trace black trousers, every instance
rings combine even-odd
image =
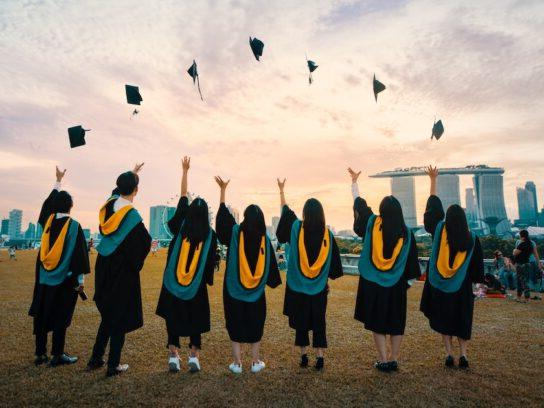
[[[314,328],[313,332],[312,347],[315,348],[327,348],[326,333],[324,327],[322,330],[321,328],[316,330]],[[309,331],[305,330],[296,330],[295,341],[295,346],[305,347],[310,345],[309,336]]]
[[[52,339],[52,349],[51,354],[54,356],[61,356],[64,352],[65,340],[66,332],[66,328],[62,328],[53,330]],[[47,354],[47,342],[48,332],[42,332],[35,335],[36,344],[35,355],[43,355]]]
[[[179,338],[180,336],[177,335],[171,332],[167,327],[168,338],[168,342],[167,346],[172,345],[176,346],[177,348],[181,348]],[[189,343],[188,347],[192,349],[193,346],[198,349],[201,349],[201,334],[197,334],[195,335],[191,335],[189,338]]]
[[[111,334],[106,328],[103,322],[101,322],[97,334],[95,344],[93,348],[92,359],[95,360],[103,359],[108,342],[110,343],[109,354],[107,363],[109,368],[116,368],[120,363],[121,352],[125,341],[125,334]]]

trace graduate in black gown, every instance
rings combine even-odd
[[[196,198],[189,204],[187,193],[187,178],[190,165],[190,158],[184,156],[182,163],[181,197],[174,215],[168,222],[168,226],[173,237],[168,250],[167,262],[163,276],[163,283],[157,307],[156,314],[165,320],[167,335],[167,346],[169,350],[169,357],[168,366],[170,371],[177,373],[180,369],[180,337],[189,337],[189,350],[188,365],[190,372],[196,372],[200,370],[199,352],[201,348],[201,334],[210,331],[210,310],[207,285],[213,285],[213,276],[217,261],[216,256],[217,239],[214,230],[210,227],[207,202],[200,198]]]
[[[226,326],[232,345],[233,363],[228,367],[231,371],[237,374],[242,372],[241,353],[241,343],[251,343],[252,359],[251,371],[255,373],[265,368],[265,363],[260,360],[260,343],[263,333],[267,309],[265,291],[265,285],[274,288],[281,284],[281,279],[276,261],[274,249],[267,235],[264,215],[260,207],[254,204],[247,207],[244,212],[244,219],[239,225],[225,204],[226,187],[230,181],[225,182],[218,175],[215,179],[220,188],[220,205],[216,220],[216,230],[220,242],[228,247],[226,267],[223,290],[223,298]]]
[[[290,243],[288,260],[287,281],[283,314],[289,317],[289,326],[296,330],[295,345],[300,347],[301,358],[300,367],[308,367],[307,348],[309,344],[309,331],[313,332],[312,346],[316,349],[317,358],[315,368],[321,370],[324,366],[324,350],[327,346],[326,331],[326,316],[328,292],[329,292],[328,279],[335,279],[343,275],[341,260],[339,250],[332,234],[326,226],[323,207],[317,199],[311,198],[306,201],[303,210],[303,218],[301,222],[286,203],[284,192],[285,181],[278,180],[281,202],[281,215],[276,234],[279,243]]]
[[[134,199],[138,192],[139,172],[144,163],[135,165],[134,170],[123,173],[117,179],[116,186],[111,196],[101,209],[99,215],[99,229],[102,237],[97,249],[98,254],[95,267],[95,291],[94,300],[101,315],[101,319],[91,357],[88,363],[88,369],[101,368],[105,363],[103,358],[108,341],[110,345],[106,376],[113,376],[128,370],[128,364],[119,364],[126,334],[143,326],[143,319],[140,277],[140,273],[151,244],[151,238],[138,212],[132,205]]]
[[[40,251],[37,258],[35,270],[35,282],[32,303],[28,314],[34,318],[33,331],[36,343],[35,356],[35,364],[39,365],[47,362],[47,340],[48,332],[53,332],[52,339],[52,353],[51,366],[75,363],[79,359],[64,352],[66,330],[70,326],[77,299],[78,293],[84,294],[84,275],[90,272],[89,260],[86,248],[86,241],[80,224],[69,216],[74,202],[69,193],[61,190],[61,182],[67,170],[61,171],[56,167],[56,185],[43,204],[40,213],[38,223],[43,229]]]
[[[429,167],[426,172],[429,176],[431,181],[431,189],[424,216],[424,223],[426,231],[433,235],[433,249],[427,269],[427,277],[424,287],[421,302],[420,309],[429,320],[431,328],[442,335],[447,357],[444,364],[448,367],[454,367],[454,362],[452,341],[453,337],[457,337],[460,348],[459,368],[468,368],[467,347],[468,341],[471,337],[474,303],[472,283],[483,282],[484,276],[484,266],[482,249],[478,238],[470,232],[464,210],[458,205],[450,206],[445,215],[441,201],[436,194],[436,184],[439,171],[435,168]]]
[[[364,243],[359,262],[360,277],[356,301],[354,318],[364,324],[365,329],[372,331],[379,359],[374,366],[379,370],[385,372],[398,370],[398,360],[406,323],[407,303],[407,291],[410,286],[408,281],[420,276],[417,249],[414,236],[405,224],[401,206],[398,200],[392,196],[384,197],[379,207],[380,215],[376,216],[363,198],[359,197],[357,180],[361,172],[348,169],[352,179],[352,192],[354,199],[354,232],[363,239]],[[387,351],[387,335],[389,335],[390,347],[390,355]]]

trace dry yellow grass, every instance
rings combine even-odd
[[[73,323],[68,332],[66,350],[82,359],[76,365],[56,368],[34,367],[32,363],[34,346],[31,320],[27,313],[32,293],[35,253],[20,251],[17,262],[8,261],[5,252],[1,254],[0,271],[1,338],[0,343],[0,406],[47,405],[68,406],[74,405],[131,406],[138,405],[161,406],[231,406],[240,405],[263,406],[362,406],[544,406],[544,394],[542,374],[544,345],[544,304],[540,302],[524,305],[502,300],[489,299],[476,302],[474,334],[469,350],[472,369],[467,372],[443,369],[443,350],[438,336],[430,330],[426,320],[418,310],[421,287],[420,283],[410,290],[407,331],[402,353],[400,373],[380,374],[371,367],[375,357],[371,336],[352,318],[358,278],[349,276],[332,283],[328,314],[329,349],[326,356],[326,370],[322,373],[297,368],[298,357],[292,345],[295,336],[282,313],[283,287],[268,291],[268,316],[262,348],[267,369],[256,376],[246,371],[237,377],[229,373],[227,367],[231,361],[229,340],[224,325],[222,303],[222,273],[217,273],[215,284],[210,290],[212,317],[212,331],[204,335],[201,359],[203,371],[194,375],[184,372],[172,375],[166,371],[165,330],[163,320],[153,315],[161,285],[165,253],[148,258],[142,276],[145,321],[143,329],[128,335],[122,360],[130,364],[130,372],[117,378],[106,379],[103,371],[89,373],[84,370],[94,339],[98,322],[98,313],[92,300],[78,303]],[[87,279],[87,293],[92,296],[93,276]]]

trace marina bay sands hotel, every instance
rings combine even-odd
[[[472,165],[460,168],[440,168],[437,185],[437,194],[441,199],[445,209],[452,204],[461,204],[459,182],[459,175],[473,175],[473,188],[466,189],[466,210],[468,218],[486,233],[493,227],[499,234],[511,230],[506,212],[503,188],[503,178],[504,168],[490,167],[483,165]],[[424,167],[413,167],[409,168],[398,168],[392,171],[387,171],[369,176],[375,178],[391,178],[391,192],[401,203],[406,223],[410,227],[417,227],[415,191],[415,176],[425,176]]]

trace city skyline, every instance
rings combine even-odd
[[[505,167],[504,186],[508,218],[517,219],[516,189],[524,180],[534,180],[537,191],[544,192],[543,132],[544,68],[540,62],[544,46],[543,3],[516,0],[439,2],[424,0],[359,1],[313,1],[161,2],[120,0],[105,8],[97,2],[84,3],[4,0],[0,17],[0,51],[7,62],[0,67],[0,166],[2,173],[1,215],[14,208],[22,209],[29,222],[36,219],[42,202],[54,184],[54,165],[68,169],[63,186],[74,196],[74,218],[96,230],[98,208],[105,202],[118,174],[144,160],[139,194],[134,202],[148,224],[150,205],[165,204],[179,189],[181,156],[192,156],[188,187],[217,210],[219,195],[213,176],[231,178],[226,203],[242,211],[248,204],[259,203],[267,218],[280,214],[275,177],[287,177],[286,198],[299,216],[305,199],[316,196],[323,203],[328,223],[345,230],[352,225],[352,205],[346,167],[362,170],[361,192],[375,210],[390,188],[389,183],[365,177],[387,168],[429,164],[445,167],[473,162]],[[93,130],[86,135],[87,145],[70,150],[66,128],[80,124]],[[428,191],[427,180],[415,180],[415,218],[419,224]],[[135,117],[124,96],[124,84],[139,85],[143,101]],[[186,71],[194,59],[198,62],[201,88],[206,102],[201,101]],[[258,36],[266,45],[259,63],[251,54],[247,37]],[[442,120],[446,131],[439,141],[429,139],[434,118]],[[372,90],[373,74],[387,86],[376,103]],[[309,87],[305,54],[319,65]],[[460,192],[472,183],[460,176]]]

